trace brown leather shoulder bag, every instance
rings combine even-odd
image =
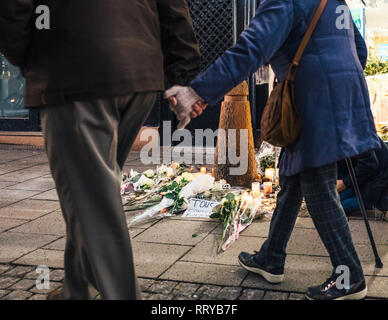
[[[278,84],[273,89],[265,107],[261,121],[261,139],[275,146],[282,147],[288,146],[294,143],[299,139],[301,132],[301,123],[295,103],[294,83],[300,61],[319,20],[327,4],[327,0],[321,0],[321,1],[304,36],[293,60],[289,68],[285,81]]]

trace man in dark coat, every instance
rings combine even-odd
[[[356,177],[365,206],[370,209],[376,208],[381,201],[381,197],[383,197],[388,190],[388,149],[384,142],[380,139],[380,148],[366,152],[355,157],[351,158],[354,168]],[[338,164],[338,172],[337,189],[340,195],[341,203],[347,215],[351,215],[352,212],[360,210],[353,186],[345,161],[340,161]]]
[[[347,221],[336,190],[337,172],[337,162],[380,147],[372,116],[367,86],[363,71],[367,57],[367,50],[364,40],[354,24],[345,0],[329,0],[299,64],[295,82],[295,100],[302,126],[300,140],[285,148],[279,163],[281,190],[278,195],[276,208],[272,218],[268,238],[256,254],[242,252],[239,257],[240,264],[247,270],[262,275],[268,282],[277,283],[283,281],[287,246],[304,197],[315,226],[329,254],[333,267],[333,274],[321,285],[309,287],[306,293],[308,299],[330,300],[335,299],[362,299],[367,295],[367,289],[361,264],[354,246]],[[235,46],[229,49],[210,67],[191,82],[189,87],[174,86],[165,93],[165,97],[170,99],[183,126],[192,118],[201,114],[206,103],[212,104],[266,63],[270,63],[279,81],[284,80],[300,43],[320,2],[319,0],[263,0],[249,26],[240,36]],[[336,272],[345,266],[348,271],[349,286],[343,287],[335,285],[340,275]]]
[[[172,84],[187,85],[199,71],[199,53],[186,0],[97,0],[89,1],[67,0],[0,0],[0,51],[14,64],[20,67],[26,79],[25,106],[40,108],[46,148],[67,228],[67,238],[65,254],[65,277],[63,290],[58,297],[65,299],[88,299],[88,285],[92,284],[101,294],[103,299],[135,299],[141,297],[137,287],[131,246],[120,196],[120,172],[136,135],[150,112],[155,101],[157,91],[164,90],[164,74]],[[35,8],[40,5],[46,5],[50,11],[50,28],[39,30],[35,27]]]

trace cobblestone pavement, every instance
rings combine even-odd
[[[287,250],[288,254],[285,272],[285,281],[279,285],[269,285],[258,276],[249,274],[240,267],[237,261],[238,252],[257,250],[266,238],[270,222],[266,220],[257,220],[243,232],[239,240],[224,253],[217,256],[216,249],[221,230],[217,222],[210,220],[183,219],[180,216],[160,221],[156,221],[130,229],[134,250],[135,262],[144,299],[156,300],[173,299],[185,300],[192,299],[202,299],[295,300],[303,299],[306,287],[321,283],[331,274],[330,260],[309,217],[299,217]],[[45,299],[48,292],[61,286],[64,274],[63,267],[63,254],[65,243],[65,227],[61,213],[57,196],[49,170],[45,153],[40,149],[0,145],[0,299],[24,300],[29,299],[39,300]],[[388,299],[388,222],[377,220],[370,221],[381,258],[387,267],[381,270],[375,270],[373,256],[363,221],[355,219],[350,221],[353,239],[365,271],[369,298]],[[50,267],[50,289],[38,289],[36,285],[37,265]],[[124,169],[128,170],[132,168],[139,170],[149,168],[141,163],[138,153],[131,153]]]

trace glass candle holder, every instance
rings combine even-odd
[[[272,193],[272,182],[266,182],[263,184],[264,192],[267,195],[271,193]]]

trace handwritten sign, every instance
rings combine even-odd
[[[209,218],[212,213],[213,208],[220,203],[218,202],[205,200],[203,199],[197,199],[193,198],[192,200],[191,198],[189,203],[188,208],[185,212],[182,217],[191,218]]]

